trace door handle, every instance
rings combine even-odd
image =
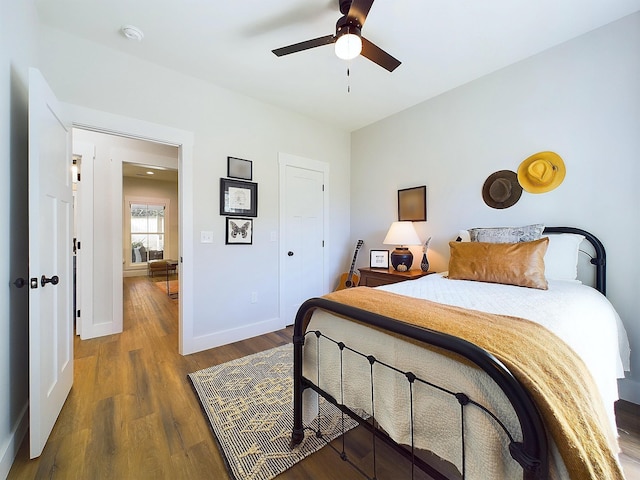
[[[47,283],[51,283],[53,285],[57,285],[59,282],[59,277],[55,275],[50,278],[48,278],[44,275],[42,275],[41,278],[41,286],[44,287]]]
[[[26,284],[26,283],[25,279],[20,277],[21,278],[17,278],[13,283],[17,288],[23,288]]]
[[[288,251],[287,255],[291,257],[292,256],[294,255],[294,252],[290,251]]]

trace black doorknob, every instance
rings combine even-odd
[[[41,278],[41,286],[44,287],[47,283],[51,283],[53,285],[57,285],[59,282],[59,277],[55,275],[50,278],[48,278],[44,275],[42,275]]]
[[[293,256],[294,254],[294,252],[290,251],[288,251],[287,255],[289,256]]]
[[[20,277],[21,278],[17,278],[13,283],[17,288],[23,288],[26,284],[26,280]]]

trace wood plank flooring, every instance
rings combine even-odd
[[[75,342],[75,383],[41,457],[33,460],[28,459],[28,437],[23,443],[7,479],[228,479],[227,471],[212,434],[187,377],[187,373],[291,342],[291,328],[188,356],[178,355],[177,303],[145,277],[125,278],[124,292],[125,312],[123,334]],[[332,450],[325,448],[281,475],[280,479],[314,479],[339,480],[358,478],[351,466],[338,460]],[[640,479],[640,407],[623,402],[618,407],[623,465],[628,479]],[[400,478],[399,471],[405,468],[382,448],[377,451],[378,460],[384,459],[378,471],[378,478]],[[367,434],[356,430],[352,435],[355,439],[351,457],[366,464],[371,456]]]

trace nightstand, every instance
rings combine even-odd
[[[375,287],[399,282],[407,280],[413,280],[434,273],[433,271],[411,270],[403,272],[397,271],[392,268],[384,269],[367,267],[359,268],[360,276],[359,286]]]

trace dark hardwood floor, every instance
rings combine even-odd
[[[28,438],[23,442],[8,479],[227,479],[228,475],[217,446],[187,377],[187,373],[290,342],[291,328],[187,356],[178,355],[177,302],[145,277],[124,279],[125,316],[123,334],[75,342],[75,378],[73,387],[42,455],[29,461]],[[628,479],[640,479],[640,407],[621,401],[618,406],[622,453],[621,458]],[[332,449],[324,448],[279,477],[283,479],[314,479],[339,480],[358,478],[351,466],[337,459]],[[398,479],[405,466],[381,447],[377,452],[378,460],[383,459],[377,477]],[[355,430],[351,458],[366,465],[371,455],[368,434]]]

